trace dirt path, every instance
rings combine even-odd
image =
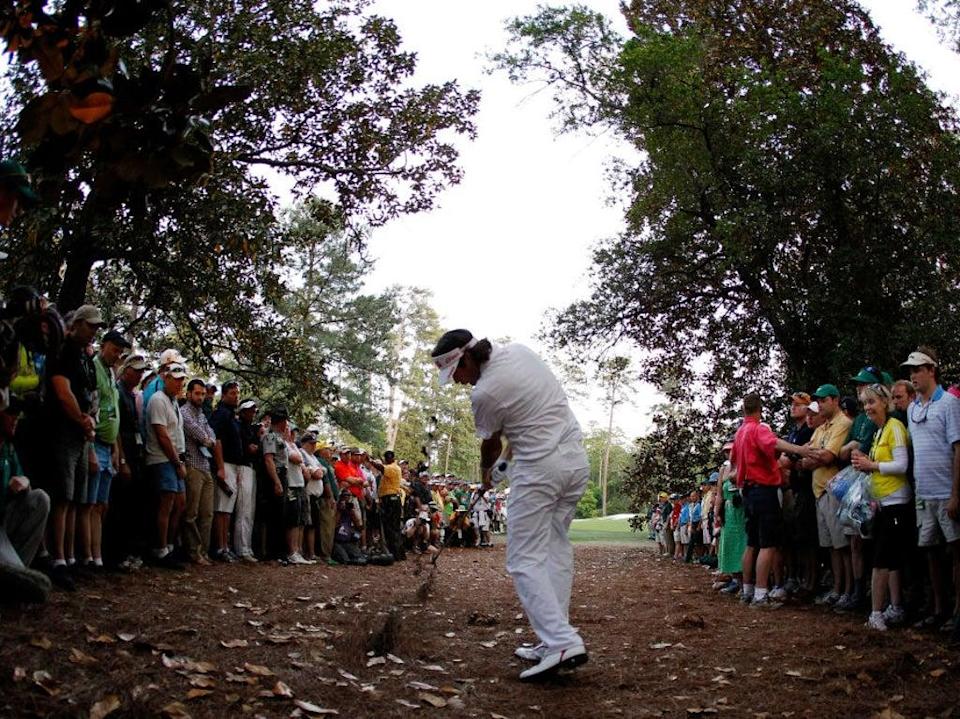
[[[503,550],[447,550],[428,592],[421,589],[429,572],[416,576],[413,561],[387,568],[299,568],[222,566],[179,574],[147,570],[138,575],[101,577],[72,595],[58,593],[45,608],[3,609],[0,621],[0,716],[79,716],[117,706],[109,716],[320,716],[316,709],[338,710],[341,717],[519,717],[696,716],[721,713],[731,717],[850,716],[920,717],[960,715],[960,655],[945,648],[941,639],[909,630],[877,635],[860,627],[861,620],[806,607],[759,612],[712,593],[706,570],[659,560],[648,550],[620,545],[577,547],[577,575],[571,615],[588,642],[591,661],[563,685],[525,686],[514,679],[523,666],[511,656],[516,643],[533,640],[503,567]],[[387,642],[391,656],[367,656],[370,635]],[[397,619],[386,636],[381,632],[392,608]]]

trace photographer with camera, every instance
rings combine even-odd
[[[355,497],[348,488],[343,488],[340,492],[337,507],[337,522],[334,540],[333,560],[341,564],[361,566],[366,565],[367,560],[360,548],[359,543],[361,537],[362,517]]]

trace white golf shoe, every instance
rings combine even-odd
[[[546,646],[542,643],[532,646],[525,645],[516,648],[514,654],[519,658],[526,661],[533,661],[538,662],[542,659],[546,652]]]
[[[526,682],[540,681],[554,676],[562,669],[572,669],[587,662],[588,658],[584,645],[580,644],[563,650],[546,653],[541,657],[538,664],[522,672],[519,676],[520,680]]]

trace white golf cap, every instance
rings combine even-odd
[[[915,351],[910,353],[906,361],[901,364],[901,366],[919,366],[928,365],[936,367],[938,363],[932,359],[929,355],[920,351]]]
[[[185,379],[188,375],[187,369],[185,365],[180,363],[175,363],[168,366],[167,370],[167,374],[176,379]]]
[[[247,399],[249,400],[245,400],[239,404],[238,411],[242,411],[250,409],[256,409],[258,405],[254,400]]]
[[[441,386],[447,384],[451,381],[454,374],[465,351],[475,346],[479,340],[473,338],[461,347],[453,349],[439,356],[433,357],[434,364],[439,369],[439,382]]]
[[[174,364],[185,364],[186,361],[178,350],[171,348],[165,350],[160,354],[159,361],[160,365],[162,366]]]
[[[819,405],[817,401],[811,401],[806,407],[806,411],[812,414],[819,414],[820,410]]]

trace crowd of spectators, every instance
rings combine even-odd
[[[9,393],[0,415],[0,591],[4,598],[43,602],[53,585],[67,591],[101,571],[137,572],[145,565],[174,570],[220,562],[252,564],[269,559],[283,565],[391,563],[405,559],[408,553],[437,552],[441,543],[484,547],[492,545],[492,532],[505,530],[504,495],[449,475],[434,475],[423,462],[415,467],[386,450],[378,460],[363,448],[338,446],[323,439],[319,424],[299,430],[285,406],[260,407],[256,399],[244,397],[240,383],[230,380],[217,385],[191,374],[187,360],[177,349],[167,349],[153,362],[116,329],[101,334],[107,324],[97,307],[85,304],[64,317],[62,327],[46,329],[64,333],[58,350],[47,356],[20,347]]]
[[[857,397],[843,397],[835,384],[823,384],[811,394],[799,390],[790,396],[789,423],[779,438],[762,419],[762,400],[752,393],[743,402],[744,420],[735,437],[723,443],[723,464],[687,496],[661,492],[651,512],[651,524],[661,557],[715,566],[713,588],[756,609],[775,609],[786,603],[811,603],[837,613],[861,614],[871,630],[908,626],[947,633],[952,644],[960,639],[960,389],[942,387],[938,354],[926,345],[911,353],[900,368],[909,379],[894,380],[890,374],[868,365],[849,381]]]

